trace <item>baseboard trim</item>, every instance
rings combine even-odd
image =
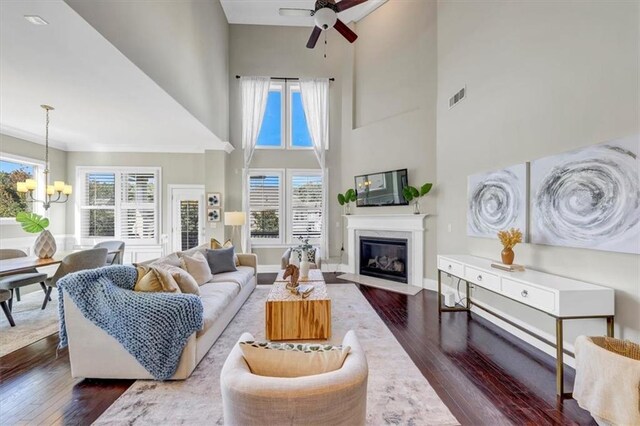
[[[423,288],[428,290],[437,291],[437,280],[428,278],[423,278],[423,282],[422,284]]]

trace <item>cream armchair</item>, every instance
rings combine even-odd
[[[226,360],[221,372],[221,387],[225,425],[268,425],[272,426],[297,424],[334,425],[352,426],[365,424],[368,370],[365,354],[353,331],[348,331],[342,343],[352,348],[341,369],[329,373],[293,378],[267,377],[252,374],[237,343]],[[244,333],[239,341],[255,340],[249,333]]]

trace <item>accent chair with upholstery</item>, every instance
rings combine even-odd
[[[42,309],[45,309],[50,297],[52,289],[57,286],[58,280],[68,274],[83,270],[99,268],[105,266],[108,252],[108,248],[95,248],[93,249],[85,250],[67,255],[63,260],[52,277],[48,278],[45,282],[47,289],[42,307]]]
[[[342,344],[351,348],[340,369],[325,373],[293,378],[259,376],[252,373],[244,357],[239,344],[235,345],[225,362],[221,372],[221,387],[223,404],[224,424],[233,426],[295,424],[342,425],[347,426],[364,425],[366,420],[366,410],[368,367],[364,351],[360,345],[354,331],[349,331],[344,338]],[[253,340],[253,336],[245,332],[238,341],[241,342]]]
[[[640,344],[608,337],[594,337],[580,336],[576,339],[575,347],[576,373],[573,396],[580,407],[590,412],[599,425],[640,425]]]
[[[314,247],[315,250],[314,259],[310,266],[311,269],[321,269],[321,252],[319,247]],[[281,259],[281,269],[285,269],[289,264],[289,259],[291,255],[293,248],[288,248],[284,253]]]
[[[10,291],[13,296],[15,291],[16,300],[20,302],[20,288],[24,286],[39,283],[46,294],[46,288],[44,283],[48,274],[39,272],[34,268],[23,272],[13,274],[0,278],[0,289],[5,289]],[[28,256],[24,251],[15,249],[0,249],[0,260],[5,260],[26,257]],[[12,306],[13,297],[10,297],[8,303],[10,311]]]
[[[7,301],[10,301],[12,297],[11,291],[4,289],[0,289],[0,305],[11,327],[14,327],[15,325],[11,312],[7,304]]]
[[[111,265],[122,264],[123,262],[125,246],[125,243],[121,241],[114,240],[110,241],[105,241],[97,243],[93,248],[107,248],[110,253],[107,255],[106,266]]]

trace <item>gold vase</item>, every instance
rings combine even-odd
[[[502,263],[506,265],[512,265],[514,260],[515,254],[512,248],[504,248],[501,253],[501,255]]]

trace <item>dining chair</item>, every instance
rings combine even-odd
[[[15,323],[10,310],[7,304],[7,301],[10,301],[12,297],[12,294],[10,290],[0,289],[0,305],[11,327],[15,327]]]
[[[110,241],[106,241],[100,242],[93,247],[96,248],[107,248],[109,252],[106,263],[109,265],[122,264],[123,260],[125,247],[125,243],[121,241],[114,240]]]
[[[45,282],[47,289],[42,309],[45,309],[51,293],[52,289],[57,286],[58,280],[68,274],[79,271],[104,267],[107,259],[108,248],[94,248],[70,254],[65,257],[52,277],[48,278]]]
[[[46,293],[46,288],[44,282],[47,278],[47,274],[38,272],[36,268],[33,268],[26,271],[12,274],[0,278],[0,289],[10,290],[12,297],[8,299],[8,306],[11,311],[12,307],[14,291],[15,295],[16,301],[20,301],[20,288],[27,285],[38,283],[40,284],[44,292]],[[28,256],[24,251],[16,249],[0,249],[0,260],[5,260],[26,257]]]

